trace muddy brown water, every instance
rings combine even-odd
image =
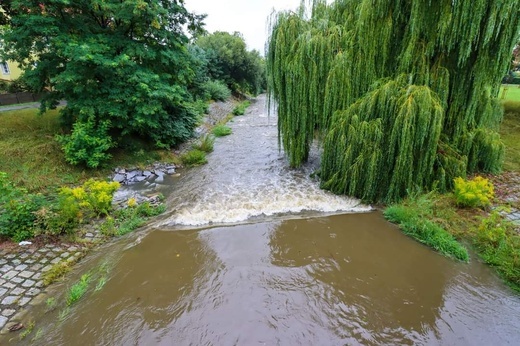
[[[405,236],[393,225],[385,221],[380,212],[367,212],[370,208],[352,199],[331,195],[319,189],[317,182],[308,176],[318,166],[315,160],[301,170],[290,170],[277,146],[276,119],[265,114],[265,97],[260,97],[246,116],[235,118],[232,136],[218,139],[208,165],[183,172],[179,177],[134,186],[121,192],[119,198],[127,198],[135,191],[163,192],[167,197],[168,211],[147,229],[99,250],[93,260],[84,264],[64,287],[69,287],[80,275],[108,258],[111,267],[106,284],[97,292],[91,288],[60,322],[64,298],[57,297],[61,304],[55,311],[45,313],[45,306],[32,312],[40,333],[34,343],[44,345],[398,345],[406,344],[437,345],[520,345],[520,299],[473,256],[470,264],[459,263],[443,257]],[[32,344],[29,337],[21,343]]]

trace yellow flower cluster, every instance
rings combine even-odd
[[[110,210],[114,192],[120,187],[120,184],[116,182],[109,182],[90,179],[80,187],[72,188],[63,187],[60,191],[60,195],[66,199],[70,203],[75,203],[82,209],[93,212],[98,215],[103,214],[107,215]]]
[[[492,184],[488,179],[478,176],[468,181],[460,177],[454,179],[455,187],[454,191],[456,202],[458,205],[466,207],[486,207],[490,205],[494,197],[494,188]]]

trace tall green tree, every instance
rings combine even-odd
[[[107,150],[114,145],[121,136],[138,135],[152,142],[159,147],[169,147],[189,137],[196,123],[196,115],[190,105],[191,96],[186,88],[193,76],[187,45],[188,39],[186,29],[196,34],[202,30],[202,21],[204,17],[189,13],[184,6],[184,0],[12,0],[0,5],[10,13],[10,22],[3,37],[3,57],[18,62],[25,70],[24,80],[36,91],[48,91],[42,102],[42,111],[56,106],[59,100],[66,99],[67,105],[61,114],[66,123],[73,125],[72,134],[60,138],[70,163],[84,163],[95,167],[108,158]]]
[[[198,46],[205,50],[208,61],[208,69],[211,79],[220,80],[226,83],[231,90],[258,94],[265,86],[265,69],[264,62],[258,51],[248,51],[244,39],[240,33],[236,32],[232,34],[218,31],[211,34],[199,37],[196,42]]]
[[[310,146],[317,132],[323,141],[323,154],[321,172],[322,186],[337,193],[345,193],[370,201],[393,201],[406,195],[408,191],[418,188],[428,189],[437,186],[442,189],[451,185],[454,177],[476,171],[495,172],[500,171],[504,148],[497,131],[502,118],[502,110],[497,98],[501,79],[508,70],[512,49],[518,34],[520,21],[518,0],[337,0],[330,4],[321,0],[314,0],[309,8],[301,7],[297,12],[280,12],[273,17],[267,58],[270,94],[278,104],[279,134],[292,166],[298,166],[307,159]]]

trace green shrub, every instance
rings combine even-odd
[[[205,164],[207,163],[206,154],[205,152],[197,149],[193,149],[181,156],[181,160],[183,164],[189,166],[193,166]]]
[[[30,238],[34,235],[34,224],[37,218],[36,212],[48,203],[41,194],[30,194],[24,189],[16,186],[9,181],[6,173],[0,171],[0,236],[7,237],[17,242]]]
[[[244,114],[246,109],[250,106],[250,101],[244,101],[238,105],[233,109],[232,113],[237,116],[242,115]]]
[[[215,80],[205,82],[203,88],[210,96],[212,100],[219,101],[224,101],[230,98],[231,94],[231,92],[225,83]]]
[[[110,121],[105,121],[96,126],[91,122],[81,123],[83,122],[76,122],[73,127],[73,132],[69,135],[59,135],[55,137],[60,144],[64,152],[66,161],[74,165],[83,164],[90,168],[96,168],[111,159],[111,155],[107,151],[114,146],[108,131],[110,127]]]
[[[209,153],[213,151],[214,147],[215,138],[213,136],[209,135],[205,135],[200,138],[200,140],[193,147],[193,148],[204,152]]]
[[[455,186],[454,193],[457,205],[465,207],[486,207],[490,205],[494,197],[494,189],[492,184],[488,179],[478,176],[471,180],[465,180],[460,177],[454,179]]]
[[[82,217],[84,211],[88,214],[93,214],[97,216],[102,215],[108,215],[112,208],[112,203],[113,195],[121,185],[116,182],[109,182],[90,179],[80,187],[72,188],[65,187],[61,188],[59,194],[64,206],[67,206],[66,214],[72,217]],[[73,204],[77,205],[78,209],[74,207],[68,206]],[[75,214],[76,210],[80,210],[80,214]]]
[[[212,129],[212,133],[217,137],[220,137],[229,135],[232,133],[232,129],[230,127],[223,125],[217,125]]]

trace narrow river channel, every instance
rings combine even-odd
[[[112,269],[103,289],[88,293],[60,322],[56,312],[42,316],[42,334],[36,343],[44,345],[398,345],[406,344],[437,345],[518,345],[520,338],[520,298],[502,284],[489,268],[482,265],[474,255],[470,264],[459,263],[445,258],[405,236],[378,213],[352,199],[331,195],[319,189],[317,182],[309,177],[317,165],[316,159],[301,170],[290,170],[277,144],[276,117],[267,115],[265,97],[260,96],[245,116],[237,117],[230,124],[234,134],[217,140],[208,165],[181,172],[180,176],[151,185],[143,183],[125,191],[130,195],[134,189],[161,191],[167,196],[168,211],[146,230],[101,250],[99,262],[110,255]]]

